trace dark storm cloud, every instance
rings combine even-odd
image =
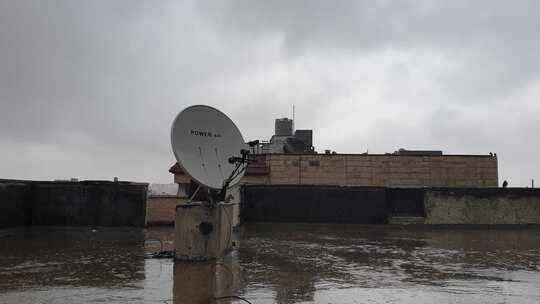
[[[259,1],[187,2],[165,1],[0,1],[0,141],[4,156],[0,164],[1,177],[36,178],[63,178],[67,177],[110,178],[118,174],[121,178],[164,182],[171,179],[166,169],[172,162],[168,141],[169,126],[175,114],[188,104],[203,103],[219,107],[235,120],[247,139],[270,137],[274,117],[290,116],[292,103],[297,107],[297,127],[315,129],[315,143],[319,149],[329,148],[344,152],[388,152],[400,148],[440,148],[452,153],[476,153],[499,152],[501,176],[525,184],[540,168],[531,164],[540,150],[538,141],[540,106],[536,101],[540,90],[540,39],[540,8],[537,1]]]
[[[540,31],[540,19],[538,15],[540,4],[536,1],[430,1],[225,1],[222,6],[205,7],[203,11],[211,18],[232,32],[254,39],[263,35],[276,35],[282,37],[284,50],[287,55],[298,56],[319,52],[360,54],[364,52],[379,52],[385,49],[401,49],[411,51],[427,49],[442,53],[455,66],[441,75],[435,75],[448,86],[450,92],[462,97],[481,98],[492,97],[497,94],[506,94],[510,90],[521,87],[526,81],[538,76],[540,69],[540,58],[536,55],[540,49],[540,40],[533,37]]]
[[[109,94],[107,83],[116,73],[113,65],[118,45],[116,32],[120,30],[118,24],[125,22],[127,17],[122,14],[121,7],[108,6],[103,8],[89,3],[82,5],[70,1],[62,2],[8,1],[1,4],[0,15],[1,25],[0,64],[2,68],[0,75],[2,110],[1,135],[19,141],[39,141],[49,142],[51,138],[66,130],[92,130],[91,126],[99,128],[107,123],[108,110],[114,110],[110,106],[111,100],[104,100],[103,96]]]

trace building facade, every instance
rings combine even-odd
[[[245,184],[264,184],[323,185],[362,186],[402,187],[450,187],[475,188],[498,187],[498,164],[496,156],[488,155],[401,155],[391,154],[262,154],[256,156],[254,162],[250,164],[241,182]],[[189,178],[177,164],[169,170],[175,175],[175,181],[184,187],[189,183]]]
[[[275,121],[275,132],[269,141],[262,141],[250,149],[252,158],[239,185],[325,185],[406,188],[438,187],[445,188],[489,188],[498,187],[498,164],[497,155],[445,155],[440,150],[410,150],[400,149],[392,153],[380,154],[340,154],[327,150],[323,153],[317,153],[313,145],[313,130],[294,130],[294,120],[282,118]],[[176,202],[185,204],[195,185],[177,162],[169,170],[174,176],[174,181],[179,185]],[[155,208],[155,218],[160,219],[166,214],[174,214],[174,200],[168,198],[166,203],[149,204]],[[227,192],[234,202],[239,202],[240,198],[239,186],[235,186]]]

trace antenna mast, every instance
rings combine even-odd
[[[293,124],[292,126],[294,127],[292,128],[294,132],[295,128],[295,106],[293,103],[292,112],[292,116]]]

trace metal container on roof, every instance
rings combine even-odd
[[[294,137],[299,140],[301,140],[309,149],[309,147],[313,146],[313,139],[312,141],[313,135],[313,130],[296,130],[294,134]]]

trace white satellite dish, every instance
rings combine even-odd
[[[242,177],[244,170],[239,170],[237,175],[232,173],[238,166],[229,162],[229,158],[241,156],[241,150],[247,148],[241,133],[235,124],[222,112],[212,107],[204,105],[195,105],[186,108],[178,114],[172,125],[171,132],[171,141],[173,152],[178,162],[188,175],[198,183],[211,189],[221,189],[230,177],[234,176],[228,186],[236,184]]]

